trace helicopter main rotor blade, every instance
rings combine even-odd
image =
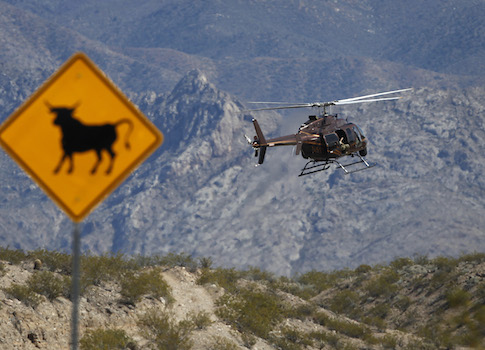
[[[360,100],[367,99],[373,97],[381,96],[398,93],[412,90],[412,88],[405,88],[407,89],[402,89],[384,92],[378,93],[362,96],[350,98],[339,100],[333,101],[336,102],[343,102]]]
[[[379,97],[382,96],[404,92],[412,90],[414,88],[405,88],[407,89],[402,89],[384,92],[350,98],[338,100],[327,102],[316,102],[310,103],[292,104],[285,102],[265,102],[261,101],[255,102],[250,102],[248,103],[263,104],[288,104],[283,106],[269,107],[264,108],[252,109],[246,111],[253,111],[276,110],[282,109],[303,108],[307,108],[312,107],[323,108],[335,105],[353,104],[395,100],[402,98],[401,96],[389,97]],[[379,98],[373,98],[378,96]]]
[[[274,110],[282,109],[301,108],[306,108],[311,107],[314,105],[312,104],[303,104],[299,105],[291,105],[287,106],[271,107],[264,108],[252,109],[246,110],[249,111],[255,111]]]
[[[369,99],[362,100],[348,101],[339,100],[334,102],[335,105],[340,105],[353,104],[364,103],[373,102],[384,101],[397,100],[403,98],[401,97],[390,97],[388,98]]]

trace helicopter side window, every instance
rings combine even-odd
[[[362,140],[362,135],[359,129],[355,126],[354,125],[353,129],[355,133],[357,138],[357,142],[361,142]]]
[[[331,151],[337,148],[339,144],[339,139],[337,135],[333,133],[325,135],[325,139],[327,146],[328,150]]]
[[[355,142],[356,138],[356,134],[353,132],[352,127],[351,129],[350,127],[346,129],[347,139],[348,139],[348,143],[352,143]]]

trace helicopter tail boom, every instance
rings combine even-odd
[[[258,165],[259,164],[263,164],[267,146],[265,138],[263,133],[256,119],[253,119],[253,123],[256,133],[255,141],[253,143],[253,147],[255,147],[260,148],[259,153]]]

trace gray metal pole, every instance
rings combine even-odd
[[[71,332],[71,350],[78,350],[79,332],[79,306],[80,284],[80,223],[74,223],[73,238],[72,249],[73,253],[72,270],[72,292],[71,296],[72,302],[72,309]]]

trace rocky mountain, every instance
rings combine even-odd
[[[165,133],[165,144],[83,222],[83,249],[98,253],[119,251],[130,254],[185,252],[196,257],[211,257],[216,264],[241,267],[257,266],[279,274],[290,275],[315,269],[326,270],[389,261],[399,256],[428,255],[455,255],[465,252],[481,251],[485,248],[484,221],[483,145],[484,141],[483,64],[483,2],[471,1],[461,3],[432,1],[418,7],[413,1],[402,5],[373,0],[358,2],[289,1],[284,7],[279,2],[267,1],[192,4],[185,1],[147,1],[117,7],[113,2],[27,1],[0,1],[0,40],[4,49],[0,54],[0,103],[4,119],[75,51],[84,50],[153,122]],[[379,164],[371,170],[346,177],[336,169],[304,178],[296,177],[305,160],[294,156],[290,148],[269,150],[264,166],[255,168],[251,150],[242,135],[253,135],[251,117],[257,117],[268,136],[295,132],[307,114],[244,113],[246,100],[324,101],[414,85],[415,90],[398,101],[348,107],[331,110],[362,126],[371,143],[368,159]],[[72,224],[4,153],[0,157],[3,199],[0,205],[0,237],[2,245],[26,249],[70,250]]]

